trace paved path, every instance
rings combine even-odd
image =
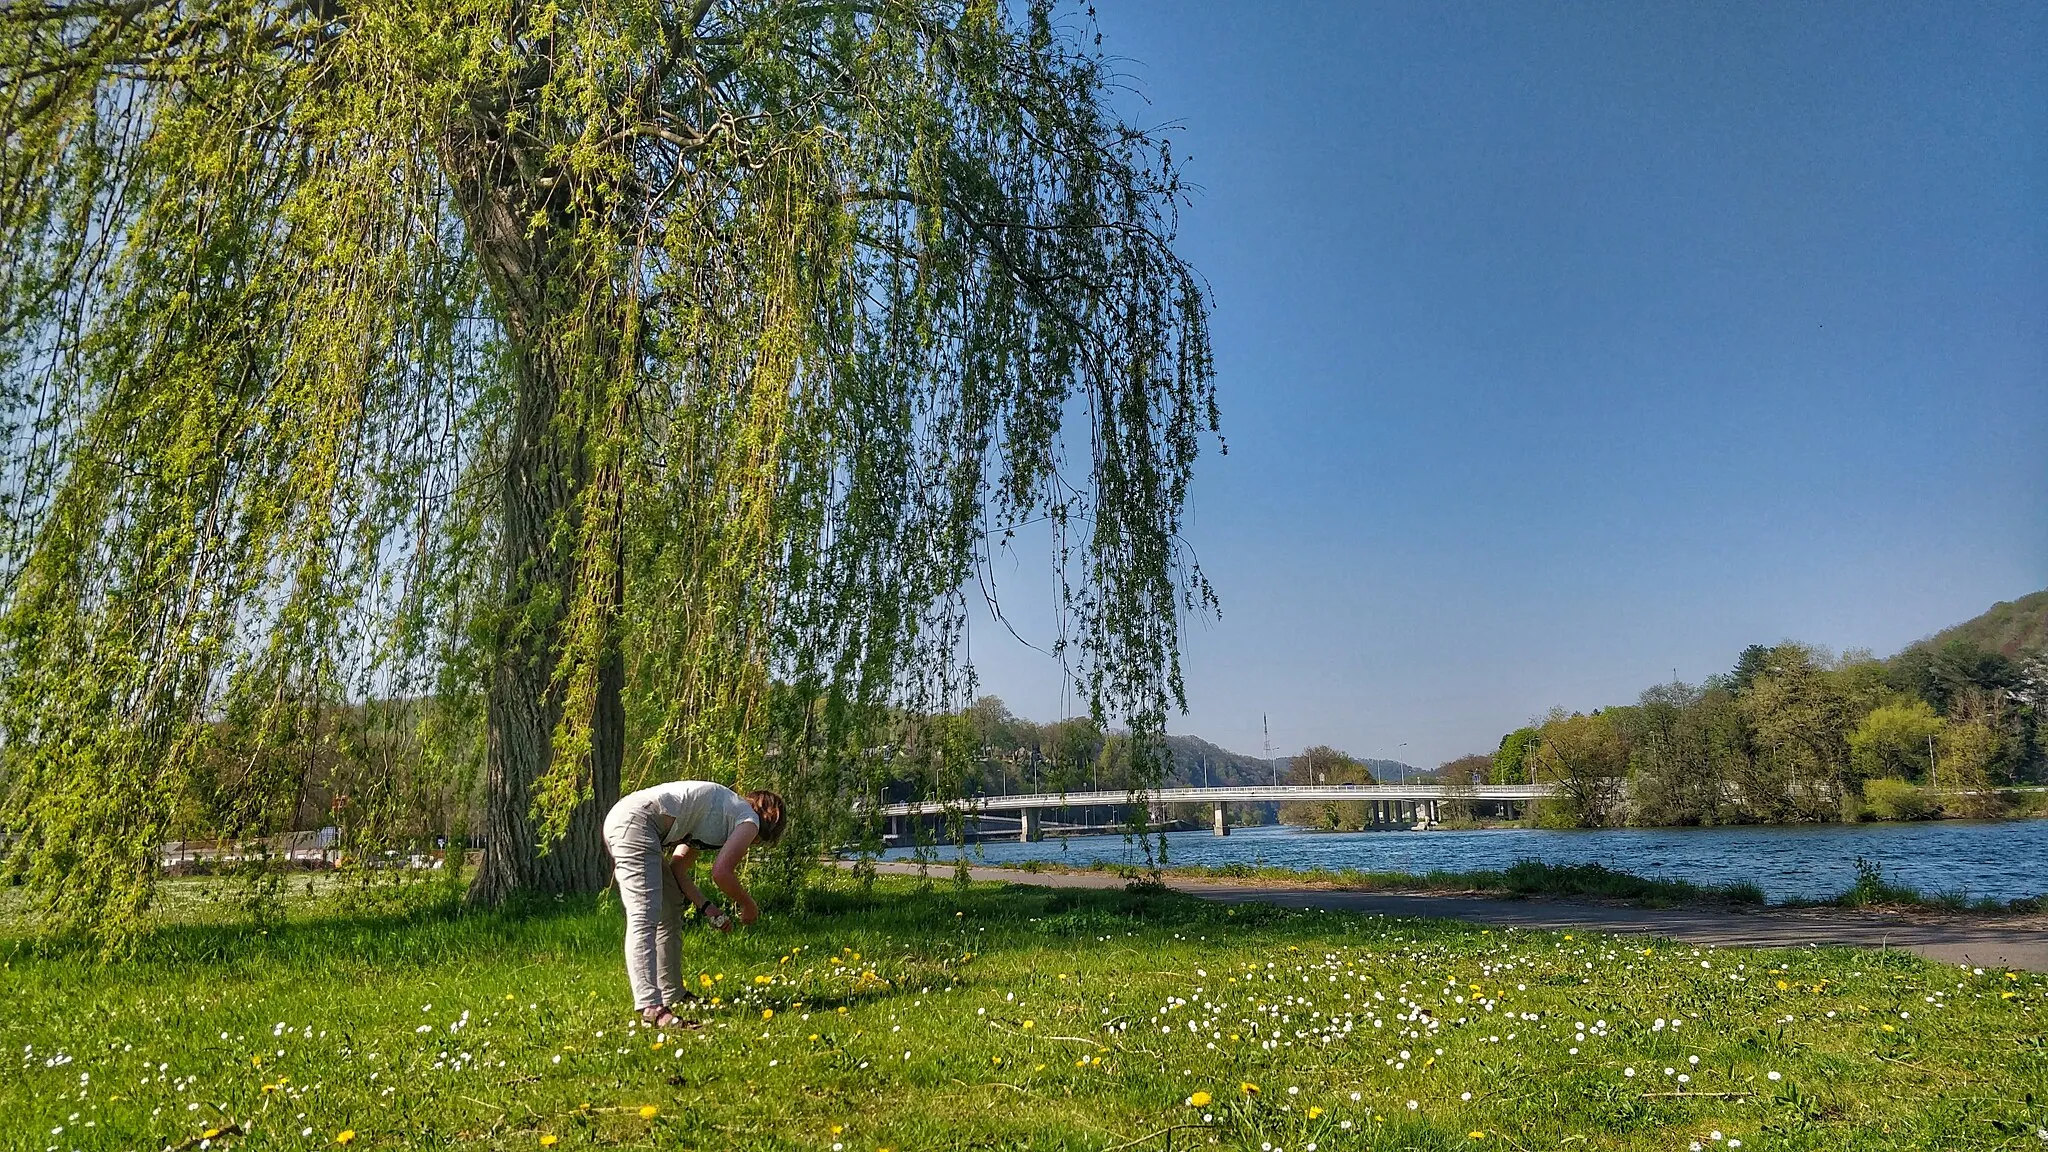
[[[1411,894],[1279,886],[1167,877],[1168,886],[1183,893],[1223,902],[1259,902],[1294,908],[1324,908],[1399,916],[1454,919],[1530,929],[1557,930],[1585,929],[1612,933],[1647,935],[1716,946],[1791,947],[1834,945],[1902,949],[1941,961],[2048,971],[2048,917],[2030,916],[1999,920],[1921,913],[1864,912],[1830,909],[1658,909],[1546,899],[1506,899],[1478,896]],[[977,867],[970,869],[973,879],[1051,887],[1105,889],[1124,887],[1126,879],[1104,872],[1029,872],[1013,869]],[[877,861],[878,872],[915,875],[915,864]],[[933,864],[933,876],[950,876],[951,866]]]

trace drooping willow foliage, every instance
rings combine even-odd
[[[714,0],[19,0],[0,9],[0,761],[6,866],[69,923],[116,934],[145,906],[182,799],[204,792],[225,834],[256,835],[291,825],[342,714],[415,715],[405,771],[481,777],[486,855],[472,894],[596,888],[606,872],[596,824],[623,781],[687,775],[783,788],[796,810],[790,862],[862,833],[856,813],[879,793],[879,726],[962,703],[973,673],[960,648],[975,567],[1018,525],[1049,521],[1066,622],[1060,652],[1094,711],[1152,732],[1179,695],[1178,620],[1209,596],[1176,540],[1190,469],[1216,421],[1202,284],[1171,248],[1182,187],[1167,147],[1105,108],[1107,73],[1082,13],[990,2]],[[357,771],[355,803],[400,811],[423,802],[385,760]]]

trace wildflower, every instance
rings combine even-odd
[[[1319,1106],[1311,1106],[1308,1111],[1308,1119],[1313,1120],[1318,1119],[1323,1115],[1325,1110]]]
[[[1482,1130],[1475,1130],[1468,1133],[1469,1138],[1475,1140],[1480,1140],[1485,1138],[1486,1133]]]
[[[772,1019],[775,1011],[771,1008],[764,1008],[761,1013],[761,1019],[766,1020]]]
[[[334,1143],[341,1145],[346,1145],[354,1141],[356,1134],[353,1129],[344,1129],[337,1134]]]
[[[1767,1072],[1767,1079],[1774,1082],[1782,1079],[1781,1073],[1774,1070]]]
[[[1247,1081],[1240,1084],[1242,1094],[1249,1096],[1259,1094],[1260,1089],[1257,1084]]]
[[[553,1134],[544,1134],[539,1137],[539,1144],[543,1147],[551,1147],[558,1143],[558,1138]]]
[[[1193,1107],[1204,1107],[1210,1104],[1212,1100],[1211,1094],[1205,1091],[1198,1091],[1187,1097],[1186,1104]]]
[[[658,1115],[658,1109],[656,1105],[648,1104],[641,1107],[638,1111],[641,1118],[645,1120],[651,1120]]]
[[[1035,1021],[1027,1019],[1022,1022],[1021,1027],[1026,1030],[1034,1029],[1035,1025]]]

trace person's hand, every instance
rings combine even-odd
[[[741,904],[738,911],[739,920],[742,924],[751,926],[758,920],[759,914],[758,906],[750,900]]]
[[[727,935],[731,933],[733,926],[733,919],[714,903],[707,900],[699,909],[701,917],[712,927]]]

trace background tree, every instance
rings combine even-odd
[[[1913,699],[1877,707],[1865,714],[1848,736],[1852,761],[1857,775],[1864,780],[1886,777],[1919,782],[1931,781],[1939,741],[1946,725],[1925,700]]]
[[[1502,785],[1525,784],[1530,782],[1527,760],[1537,741],[1537,730],[1533,727],[1524,727],[1505,734],[1494,757],[1493,783]]]
[[[1179,696],[1178,616],[1209,595],[1173,543],[1200,434],[1216,426],[1203,290],[1171,248],[1180,184],[1168,149],[1104,107],[1108,72],[1077,22],[1038,2],[523,4],[505,0],[29,0],[0,19],[0,404],[7,513],[0,549],[0,821],[17,840],[6,865],[79,923],[120,923],[146,902],[171,801],[206,757],[216,716],[244,715],[251,740],[283,741],[298,717],[339,702],[420,696],[483,719],[485,861],[472,894],[595,888],[605,872],[596,823],[623,780],[685,775],[781,786],[795,801],[793,865],[821,840],[854,834],[847,801],[881,787],[871,736],[892,715],[936,715],[965,696],[963,586],[985,553],[985,527],[1049,520],[1070,628],[1061,652],[1094,716],[1119,714],[1148,734]]]
[[[1635,708],[1609,711],[1629,748],[1631,820],[1652,825],[1691,825],[1717,822],[1723,803],[1722,759],[1716,756],[1704,689],[1676,683],[1646,689]]]
[[[1628,759],[1626,744],[1612,722],[1603,714],[1566,713],[1562,708],[1553,710],[1538,730],[1539,737],[1529,758],[1532,782],[1555,784],[1558,794],[1539,803],[1539,822],[1587,828],[1609,823],[1617,813],[1626,779]]]
[[[1808,819],[1834,819],[1839,815],[1843,796],[1853,784],[1847,734],[1853,722],[1847,699],[1827,672],[1828,654],[1804,645],[1788,643],[1771,648],[1767,665],[1757,673],[1741,696],[1744,715],[1749,724],[1761,771],[1751,780],[1759,793],[1752,802],[1781,816],[1789,812]],[[1775,797],[1762,794],[1766,790],[1784,798],[1782,812]]]

